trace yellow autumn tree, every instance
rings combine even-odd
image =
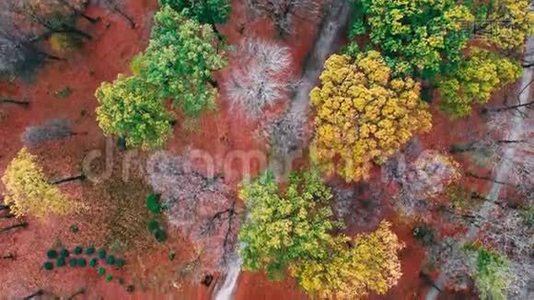
[[[380,295],[384,294],[397,283],[402,274],[400,260],[397,253],[405,246],[391,230],[389,221],[382,221],[376,231],[368,234],[361,234],[352,239],[345,237],[340,237],[328,260],[303,260],[298,264],[293,265],[291,269],[292,275],[297,278],[301,286],[310,294],[317,294],[321,298],[334,299],[358,299],[366,296],[371,291]],[[353,247],[347,247],[348,242]]]
[[[29,153],[26,148],[22,148],[14,159],[9,164],[2,179],[3,184],[5,185],[6,191],[4,202],[11,207],[11,211],[18,217],[30,214],[42,218],[51,213],[62,215],[66,214],[72,211],[75,207],[60,191],[58,188],[48,183],[42,170],[36,163],[36,157]]]
[[[311,158],[325,172],[330,174],[336,172],[348,181],[365,179],[368,175],[372,162],[380,164],[388,157],[392,155],[416,133],[428,131],[431,127],[431,116],[425,103],[420,100],[420,85],[410,78],[400,79],[390,77],[391,71],[378,51],[370,51],[359,55],[354,59],[346,55],[333,55],[326,61],[324,70],[320,77],[321,86],[314,88],[310,95],[312,104],[317,112],[315,123],[315,135],[311,145]]]
[[[515,81],[522,75],[522,68],[520,64],[499,54],[482,49],[477,48],[473,48],[465,60],[452,72],[441,79],[438,85],[440,93],[442,97],[441,109],[454,118],[465,117],[470,114],[474,104],[483,104],[489,101],[493,92],[502,88],[506,85]]]
[[[529,9],[530,5],[530,0],[493,0],[488,3],[480,1],[475,1],[476,5],[474,5],[473,10],[478,13],[482,21],[477,28],[477,34],[483,37],[484,41],[488,42],[490,45],[506,51],[511,50],[518,50],[522,48],[528,35],[531,34],[533,29],[532,14]]]

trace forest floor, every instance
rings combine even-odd
[[[158,8],[155,0],[129,0],[126,11],[139,25],[133,31],[121,17],[93,6],[89,7],[87,14],[102,17],[102,21],[95,25],[84,24],[95,37],[79,51],[69,56],[67,61],[47,64],[40,69],[33,80],[0,84],[0,95],[29,100],[32,104],[27,108],[10,105],[0,106],[0,175],[23,145],[20,138],[26,127],[41,124],[50,118],[65,118],[72,121],[76,132],[84,133],[62,141],[50,143],[32,150],[39,158],[39,162],[50,177],[57,178],[80,173],[82,162],[88,153],[99,150],[105,153],[106,140],[96,122],[95,110],[97,103],[94,94],[101,82],[114,80],[118,73],[128,72],[130,59],[145,48],[152,23],[152,14]],[[136,253],[126,254],[129,262],[124,271],[118,271],[118,275],[137,285],[136,293],[129,294],[115,283],[107,283],[91,269],[65,269],[46,272],[41,268],[47,249],[58,244],[71,245],[102,242],[99,236],[88,241],[86,232],[98,228],[99,223],[90,219],[80,223],[80,215],[62,218],[52,218],[44,222],[28,217],[29,228],[0,236],[2,251],[16,253],[16,261],[0,260],[0,299],[22,298],[38,289],[43,289],[58,296],[67,297],[83,287],[88,299],[160,299],[164,295],[182,299],[210,299],[218,279],[208,288],[197,282],[180,281],[178,274],[182,267],[192,257],[189,242],[169,231],[170,239],[163,245],[149,245],[147,237],[139,235],[133,243]],[[348,185],[336,179],[331,180],[330,185],[353,189],[356,193],[349,207],[348,233],[354,234],[370,230],[384,218],[393,222],[393,229],[408,246],[401,253],[403,275],[397,285],[384,296],[373,295],[371,299],[421,299],[428,288],[418,277],[424,258],[424,250],[414,239],[411,231],[412,225],[398,218],[387,204],[392,191],[379,180],[379,171],[377,167],[370,182]],[[266,151],[265,141],[258,137],[259,122],[249,120],[241,113],[231,109],[222,92],[218,111],[207,113],[201,117],[194,131],[177,126],[174,136],[168,144],[168,150],[179,154],[188,149],[199,149],[221,159],[231,151]],[[271,24],[265,19],[251,20],[241,0],[233,0],[230,21],[220,28],[230,44],[237,45],[245,36],[272,40],[289,47],[293,56],[295,73],[302,74],[308,53],[313,49],[317,34],[317,22],[299,21],[291,38],[280,40]],[[419,137],[419,150],[434,149],[446,153],[451,144],[468,141],[476,133],[483,122],[479,114],[453,122],[444,113],[432,108],[434,126],[431,132]],[[307,299],[293,280],[287,279],[280,282],[269,282],[264,273],[241,272],[235,292],[235,299]],[[71,183],[61,186],[63,190],[74,198],[99,201],[114,193],[129,201],[142,204],[148,190],[145,184],[134,181],[118,182],[114,177],[99,188],[91,183]],[[243,176],[240,165],[236,164],[224,179],[235,188]],[[489,183],[466,179],[466,184],[482,192],[489,190]],[[225,69],[215,75],[218,82],[224,82],[229,70]],[[124,157],[114,151],[115,168],[119,169]],[[73,92],[69,96],[62,99],[56,94],[67,87]],[[316,83],[317,71],[313,76],[305,79],[310,88]],[[70,232],[69,225],[79,224],[80,234]],[[170,262],[167,255],[171,250],[177,253],[175,260]],[[300,106],[308,96],[304,92],[297,100]],[[472,168],[467,161],[459,161],[467,168]],[[325,47],[333,41],[325,40]],[[259,167],[255,167],[254,173],[260,172]],[[9,225],[3,219],[2,226]],[[0,185],[0,193],[5,192]]]
[[[495,181],[491,185],[486,197],[487,201],[482,205],[477,214],[483,220],[487,219],[492,210],[495,208],[496,203],[501,197],[501,193],[505,187],[501,182],[506,182],[512,170],[512,164],[509,158],[519,154],[515,153],[516,147],[507,146],[501,160],[492,171],[493,173],[492,177]],[[523,136],[530,124],[529,119],[525,118],[521,115],[526,113],[528,108],[525,106],[519,108],[517,113],[511,114],[508,126],[504,135],[504,140],[518,140]],[[517,104],[522,104],[530,101],[532,92],[530,85],[533,80],[534,72],[530,68],[524,70],[520,82],[517,86]],[[438,289],[443,289],[446,278],[441,274],[435,281],[436,288],[431,288],[426,297],[427,300],[433,300],[437,298],[440,292]],[[473,223],[469,228],[462,242],[469,242],[475,240],[480,228]],[[534,38],[528,38],[525,51],[527,54],[523,61],[530,61],[534,47]]]

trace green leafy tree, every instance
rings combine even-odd
[[[186,16],[194,19],[203,24],[221,24],[227,21],[231,8],[229,0],[160,0],[160,5],[168,5],[177,11],[180,12]]]
[[[140,75],[147,83],[154,86],[160,99],[173,99],[175,105],[181,108],[187,116],[198,116],[205,108],[213,108],[215,104],[215,99],[218,93],[212,76],[212,72],[220,69],[226,64],[217,46],[217,36],[209,25],[202,25],[177,12],[168,6],[164,6],[155,16],[155,25],[152,32],[149,46],[141,58]]]
[[[266,269],[270,278],[279,278],[286,271],[289,265],[303,258],[323,260],[329,256],[326,245],[334,244],[334,239],[329,233],[338,227],[337,223],[331,220],[332,212],[327,203],[332,197],[330,190],[323,184],[317,172],[307,172],[301,175],[293,174],[290,178],[289,185],[284,193],[280,193],[278,186],[272,173],[266,172],[253,182],[244,185],[239,194],[247,206],[249,213],[247,221],[241,228],[239,235],[241,242],[245,245],[241,250],[244,268],[248,270],[255,271]]]
[[[171,133],[172,129],[171,122],[172,116],[166,109],[164,103],[157,95],[154,88],[144,82],[141,78],[136,76],[130,77],[119,75],[117,79],[112,83],[104,82],[96,92],[96,97],[100,105],[96,110],[98,123],[106,135],[116,135],[125,137],[127,144],[131,146],[140,146],[144,148],[150,148],[159,147],[163,145]]]
[[[474,20],[467,6],[457,4],[456,0],[354,0],[358,2],[364,13],[356,12],[360,17],[353,20],[351,32],[352,35],[363,33],[366,29],[370,34],[371,42],[380,48],[388,63],[397,73],[413,73],[426,77],[436,74],[445,61],[449,64],[457,62],[461,59],[461,49],[465,47],[470,34],[465,29],[463,25]]]
[[[493,92],[518,79],[521,75],[522,69],[519,63],[491,52],[485,50],[474,48],[466,60],[459,64],[458,68],[440,80],[439,88],[442,98],[441,109],[454,117],[463,117],[469,115],[474,103],[486,103],[490,98]]]
[[[507,258],[498,253],[481,247],[480,246],[473,255],[475,256],[475,264],[474,262],[475,271],[473,275],[473,278],[481,299],[503,300],[507,298],[507,290],[510,283],[511,275],[509,271],[509,264]]]
[[[240,193],[249,211],[246,223],[241,228],[239,238],[243,245],[241,255],[245,269],[255,271],[265,268],[270,278],[281,278],[287,270],[309,294],[318,294],[321,298],[357,299],[367,295],[371,290],[379,294],[385,294],[391,286],[395,285],[402,274],[398,254],[403,245],[391,230],[388,222],[382,221],[376,231],[350,238],[342,234],[334,235],[334,231],[341,229],[341,224],[333,220],[329,202],[332,197],[330,189],[322,183],[320,176],[315,170],[300,174],[292,174],[286,189],[281,193],[273,175],[268,172],[263,174],[256,180],[243,186]]]

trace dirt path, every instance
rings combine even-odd
[[[322,71],[324,63],[330,54],[338,50],[338,45],[337,41],[343,33],[342,30],[348,21],[350,9],[349,2],[344,0],[335,0],[329,9],[328,15],[323,23],[313,49],[305,63],[302,77],[294,98],[286,114],[307,115],[309,108],[309,94],[315,85]],[[230,300],[236,287],[240,273],[241,265],[241,259],[237,258],[229,265],[225,280],[217,289],[214,294],[214,300]],[[277,174],[279,163],[276,157],[272,157],[269,163],[270,168]]]
[[[503,185],[496,182],[506,182],[509,173],[512,167],[511,160],[506,158],[515,156],[515,147],[507,147],[505,150],[501,160],[494,169],[494,177],[495,181],[492,185],[490,190],[487,196],[487,200],[478,212],[480,219],[486,219],[496,204],[495,203],[498,199]],[[505,140],[515,140],[519,139],[526,129],[528,125],[520,113],[515,113],[512,117]],[[517,90],[521,92],[518,104],[530,102],[531,90],[530,88],[523,89],[533,80],[533,70],[529,68],[524,70],[521,80],[521,83]],[[436,299],[443,288],[447,279],[441,273],[435,283],[436,287],[434,287],[427,293],[426,300],[432,300]],[[534,57],[534,36],[528,39],[525,52],[525,61],[531,61]],[[479,226],[471,225],[462,242],[463,243],[474,240],[478,234]],[[528,107],[524,106],[519,108],[520,112],[526,112]]]
[[[328,15],[324,18],[319,32],[314,43],[313,49],[307,57],[303,68],[303,72],[293,98],[289,107],[279,119],[301,117],[295,126],[298,127],[298,122],[306,123],[309,110],[310,109],[309,96],[310,92],[316,85],[326,60],[332,53],[339,51],[340,45],[340,41],[344,35],[343,31],[349,19],[350,11],[351,7],[348,1],[338,0],[332,3],[328,10]],[[302,146],[289,152],[278,156],[272,153],[269,159],[269,169],[280,179],[286,178],[292,167],[292,162],[302,154]],[[300,135],[303,135],[295,128],[286,134],[285,140],[296,141],[301,140]],[[307,145],[305,138],[300,145]]]

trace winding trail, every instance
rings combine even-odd
[[[494,179],[498,182],[506,182],[507,177],[512,167],[511,159],[506,159],[515,155],[515,147],[507,147],[504,152],[501,160],[496,166],[494,170]],[[494,203],[498,200],[503,185],[494,182],[487,196],[487,200],[480,209],[478,213],[481,219],[486,219],[496,204]],[[511,118],[505,140],[515,140],[519,139],[528,126],[521,114],[517,113]],[[521,85],[517,88],[520,92],[518,100],[518,104],[527,103],[531,98],[531,88],[527,87],[532,80],[534,74],[531,68],[524,69],[521,81]],[[435,300],[444,286],[447,278],[440,274],[431,290],[427,293],[426,300]],[[534,37],[530,37],[527,41],[525,53],[525,61],[531,61],[534,57]],[[468,231],[461,242],[463,243],[473,241],[477,236],[479,229],[476,225],[471,225]],[[522,112],[526,112],[528,107],[524,106],[517,109]]]
[[[343,34],[343,30],[349,20],[350,8],[349,1],[343,0],[335,0],[328,9],[328,14],[322,23],[320,30],[313,48],[305,63],[302,77],[294,98],[285,114],[307,115],[309,108],[309,95],[316,83],[322,71],[325,62],[329,55],[338,50],[338,45],[337,41]],[[241,269],[241,260],[238,256],[230,262],[224,282],[216,288],[214,300],[231,300],[238,281]],[[276,157],[271,157],[268,165],[275,173],[280,163]]]

